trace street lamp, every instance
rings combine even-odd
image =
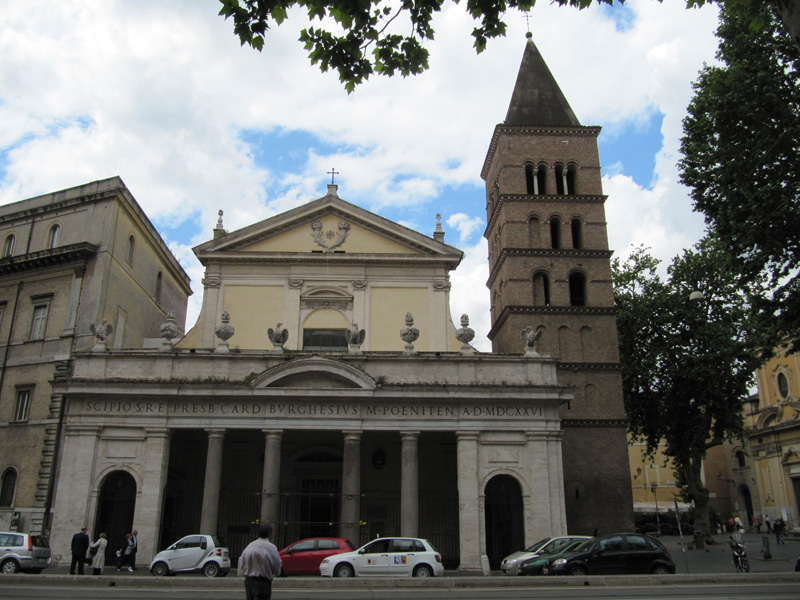
[[[650,487],[654,495],[656,511],[657,527],[658,535],[662,534],[661,533],[660,528],[660,517],[658,508],[657,497],[657,491],[658,483],[653,482]]]

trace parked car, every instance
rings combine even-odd
[[[536,575],[540,575],[543,567],[550,559],[572,551],[589,539],[588,537],[582,537],[582,539],[576,539],[566,544],[562,545],[551,553],[536,555],[532,558],[524,559],[518,561],[518,574],[522,576]]]
[[[620,574],[670,574],[675,572],[675,565],[668,550],[656,539],[643,534],[619,533],[599,536],[585,542],[571,552],[549,559],[542,570],[542,574],[559,575]]]
[[[552,538],[545,538],[537,542],[524,550],[513,553],[505,557],[501,564],[501,569],[504,574],[511,575],[518,575],[518,566],[525,560],[543,555],[551,555],[555,553],[566,545],[576,540],[583,541],[590,539],[590,536],[561,536]]]
[[[280,551],[280,555],[282,562],[282,575],[292,575],[313,574],[318,575],[320,571],[320,562],[326,557],[355,550],[354,546],[349,540],[342,538],[307,538],[291,544]]]
[[[51,564],[51,550],[47,541],[43,535],[13,532],[0,532],[0,572],[12,574],[19,572],[39,573]]]
[[[347,577],[371,575],[384,576],[410,575],[416,577],[441,576],[444,570],[440,555],[427,540],[412,538],[379,538],[368,543],[355,551],[334,555],[323,559],[320,565],[321,576]]]
[[[177,573],[184,573],[201,572],[207,577],[226,576],[230,570],[231,566],[228,549],[217,536],[207,535],[190,535],[181,539],[166,549],[158,553],[150,563],[150,572],[155,576],[173,575]]]

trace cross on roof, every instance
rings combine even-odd
[[[331,183],[333,186],[334,182],[334,178],[336,174],[339,174],[339,172],[335,171],[333,167],[332,167],[331,171],[326,172],[326,173],[331,175]]]
[[[528,32],[530,32],[530,25],[529,20],[531,17],[531,16],[530,12],[525,12],[524,14],[526,21],[526,27]]]

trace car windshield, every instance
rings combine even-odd
[[[535,552],[539,550],[541,548],[548,542],[552,539],[548,537],[541,540],[537,542],[531,546],[525,549],[525,552]]]
[[[593,538],[585,541],[576,547],[572,549],[572,551],[579,552],[587,550],[590,548],[593,542]]]

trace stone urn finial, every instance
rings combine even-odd
[[[96,339],[96,342],[91,351],[94,352],[103,352],[108,350],[107,341],[108,336],[112,333],[113,329],[112,325],[108,323],[106,319],[102,319],[100,323],[96,324],[92,323],[90,326],[90,330]]]
[[[282,327],[283,323],[278,322],[275,329],[271,328],[268,329],[268,337],[274,346],[272,352],[278,352],[283,353],[283,346],[288,339],[288,330]]]
[[[220,341],[217,345],[215,352],[224,353],[228,352],[229,350],[228,340],[235,334],[235,328],[229,324],[230,322],[230,315],[228,311],[224,311],[221,316],[222,324],[216,327],[215,332],[216,337],[220,339]]]
[[[455,335],[456,339],[462,343],[461,350],[462,353],[471,353],[475,350],[468,344],[474,339],[475,333],[473,329],[469,327],[469,318],[467,314],[462,314],[461,319],[461,327],[456,331]]]
[[[167,315],[167,320],[160,327],[160,332],[163,339],[161,347],[161,351],[167,351],[172,349],[173,345],[173,340],[179,336],[181,331],[174,318],[174,311],[170,310]]]
[[[544,330],[544,327],[540,325],[539,327],[528,326],[520,331],[520,338],[525,341],[525,351],[524,356],[529,357],[539,357],[540,355],[538,351],[538,345]]]
[[[350,329],[345,331],[345,335],[348,346],[348,352],[352,354],[361,354],[362,352],[360,347],[365,338],[365,330],[363,329],[359,330],[358,325],[354,322]]]
[[[406,342],[404,354],[414,354],[415,352],[413,343],[419,338],[419,331],[417,328],[413,327],[414,323],[413,317],[409,311],[405,317],[405,322],[406,326],[400,332],[401,339]]]

